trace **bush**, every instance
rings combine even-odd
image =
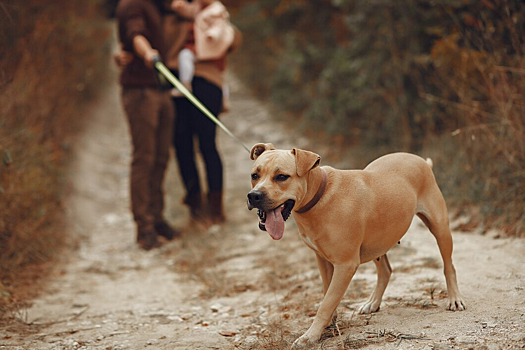
[[[455,169],[456,172],[436,173],[449,202],[456,206],[479,206],[487,228],[494,224],[514,235],[524,235],[525,177],[524,173],[525,155],[525,78],[525,5],[517,0],[469,1],[458,0],[432,1],[355,0],[349,1],[306,0],[264,0],[243,5],[233,18],[245,35],[244,48],[234,57],[236,67],[247,84],[284,111],[294,114],[305,128],[323,129],[327,134],[346,138],[348,142],[371,150],[394,151],[403,150],[419,153],[432,153],[444,169]]]

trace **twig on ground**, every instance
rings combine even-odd
[[[378,330],[374,332],[372,332],[366,331],[365,334],[367,334],[366,338],[383,338],[381,337],[390,338],[386,340],[388,341],[392,341],[392,342],[397,340],[396,346],[399,346],[403,340],[414,340],[419,339],[417,340],[428,339],[421,335],[416,335],[400,333],[394,333],[394,331],[388,330],[390,331],[384,330]]]
[[[49,326],[61,323],[69,322],[73,320],[75,320],[87,311],[87,310],[91,307],[87,306],[85,308],[73,314],[73,316],[60,320],[46,322],[44,323],[38,323],[34,321],[30,322],[27,321],[27,314],[25,314],[24,319],[23,319],[19,317],[14,318],[19,321],[28,326]]]
[[[65,331],[61,331],[48,333],[44,333],[38,334],[39,341],[49,336],[58,336],[66,334],[74,334],[79,332],[102,328],[101,327],[100,325],[96,325],[93,327],[83,328],[67,330]]]
[[[119,332],[114,332],[108,335],[107,337],[109,337],[119,335],[129,334],[132,332],[128,331],[121,331]]]
[[[339,337],[340,335],[341,337],[341,333],[337,322],[335,322],[335,327],[337,331]]]
[[[69,321],[72,320],[77,319],[79,317],[89,309],[91,307],[88,305],[86,306],[81,310],[75,313],[74,316],[72,316],[69,320]]]

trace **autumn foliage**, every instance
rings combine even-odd
[[[61,218],[64,209],[61,200],[67,189],[65,167],[75,134],[81,124],[83,104],[91,97],[102,76],[107,60],[110,29],[100,14],[99,0],[78,1],[58,0],[0,0],[0,272],[0,317],[3,303],[11,299],[10,286],[16,283],[22,268],[48,260],[56,255],[64,245],[66,238]]]

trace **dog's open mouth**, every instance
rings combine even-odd
[[[258,210],[258,215],[260,219],[259,228],[264,231],[267,231],[274,240],[278,240],[282,238],[284,231],[284,222],[288,219],[295,204],[295,200],[287,200],[286,202],[274,209],[269,211]]]

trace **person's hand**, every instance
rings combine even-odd
[[[199,4],[194,2],[190,3],[184,0],[173,0],[171,4],[171,9],[175,12],[180,16],[187,19],[194,19],[197,13],[200,9],[200,8]]]
[[[145,64],[147,67],[152,69],[154,66],[155,60],[159,58],[160,56],[158,50],[152,49],[146,52],[143,59]]]
[[[113,58],[115,63],[119,69],[122,69],[128,65],[135,59],[135,55],[132,53],[127,51],[121,50],[113,54]]]
[[[178,12],[183,11],[183,10],[185,6],[186,1],[182,0],[175,0],[171,2],[171,7],[173,11]]]

